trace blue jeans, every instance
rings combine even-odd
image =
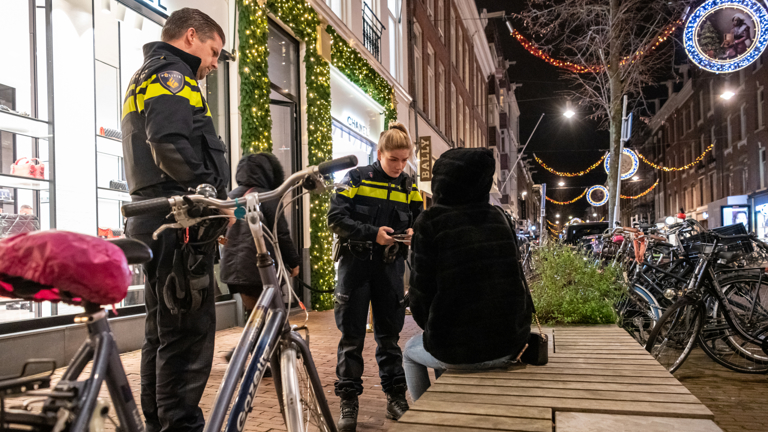
[[[423,339],[423,332],[413,337],[406,343],[403,355],[403,365],[405,372],[407,386],[413,400],[418,400],[421,396],[431,385],[428,368],[433,368],[437,379],[446,370],[450,369],[455,370],[480,370],[506,367],[516,362],[515,356],[511,355],[497,359],[479,363],[454,365],[442,362],[434,357],[424,348]]]

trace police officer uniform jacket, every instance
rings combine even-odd
[[[378,161],[371,165],[350,170],[341,182],[349,186],[350,190],[339,190],[333,195],[328,215],[328,223],[330,230],[344,240],[375,242],[380,226],[387,226],[393,229],[395,234],[404,234],[407,229],[413,227],[413,222],[423,209],[423,201],[413,179],[405,173],[401,173],[396,179],[387,175]]]
[[[225,157],[225,147],[217,136],[209,108],[195,78],[201,62],[199,58],[164,42],[155,42],[144,45],[144,65],[132,78],[125,96],[122,116],[123,150],[126,161],[126,175],[130,192],[134,196],[152,197],[167,196],[183,193],[204,183],[210,184],[217,188],[219,198],[226,199],[226,189],[230,175],[229,165]]]

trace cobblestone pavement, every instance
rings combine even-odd
[[[340,334],[335,325],[333,311],[309,312],[310,347],[335,420],[338,420],[339,400],[333,393],[333,384],[335,380],[336,352]],[[364,392],[360,397],[360,410],[358,420],[358,431],[385,431],[396,422],[385,418],[386,404],[386,397],[381,389],[375,357],[375,343],[372,333],[367,333],[363,355],[365,362],[365,369],[363,377]],[[272,378],[264,378],[259,387],[252,411],[248,418],[245,431],[261,432],[266,431],[286,431],[280,412]],[[201,406],[207,419],[227,366],[224,355],[236,345],[242,333],[242,328],[238,327],[217,332],[213,368],[201,402]],[[132,351],[120,356],[137,404],[140,403],[140,351]],[[400,342],[401,346],[419,330],[411,316],[407,316]],[[304,317],[303,313],[291,315],[291,324],[302,324]],[[57,382],[65,369],[61,368],[55,373],[52,385]],[[99,396],[109,399],[109,395],[105,384]],[[83,372],[82,378],[90,374],[90,363]],[[107,422],[105,430],[110,431],[115,429]],[[19,399],[7,399],[11,403]]]
[[[768,431],[768,412],[762,404],[768,399],[768,376],[744,374],[731,371],[714,362],[700,349],[696,348],[683,365],[674,375],[685,386],[703,403],[715,414],[715,421],[725,432],[750,431]]]

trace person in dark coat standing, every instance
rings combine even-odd
[[[495,169],[495,160],[491,149],[477,148],[473,149],[453,149],[444,153],[434,164],[432,184],[434,205],[419,216],[414,225],[412,265],[409,294],[411,311],[415,322],[425,331],[406,342],[403,363],[408,387],[414,402],[431,386],[427,368],[434,368],[438,374],[447,369],[475,370],[502,367],[515,362],[529,338],[532,308],[520,274],[515,235],[502,211],[488,203]]]
[[[227,231],[227,243],[223,248],[220,269],[221,281],[227,285],[231,293],[240,293],[246,310],[246,315],[252,311],[263,289],[257,264],[257,253],[255,243],[248,224],[245,220],[238,219]],[[236,177],[238,187],[229,193],[229,199],[241,198],[249,192],[267,192],[275,189],[284,182],[284,171],[280,163],[274,155],[267,153],[245,155],[238,163]],[[297,277],[301,260],[291,238],[289,229],[285,216],[281,214],[278,222],[276,234],[284,265],[289,269],[292,277]],[[275,215],[279,202],[278,200],[261,203],[261,211],[264,216],[262,223],[271,231],[274,225]],[[274,251],[271,244],[266,245],[274,258]]]

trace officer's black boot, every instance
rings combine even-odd
[[[341,401],[340,408],[340,416],[338,424],[338,432],[355,432],[356,430],[357,420],[359,405],[357,393],[355,389],[345,389],[340,392]]]
[[[399,420],[405,412],[409,410],[409,406],[407,402],[405,393],[406,391],[406,384],[397,384],[391,391],[387,393],[387,411],[386,416],[388,419]]]

